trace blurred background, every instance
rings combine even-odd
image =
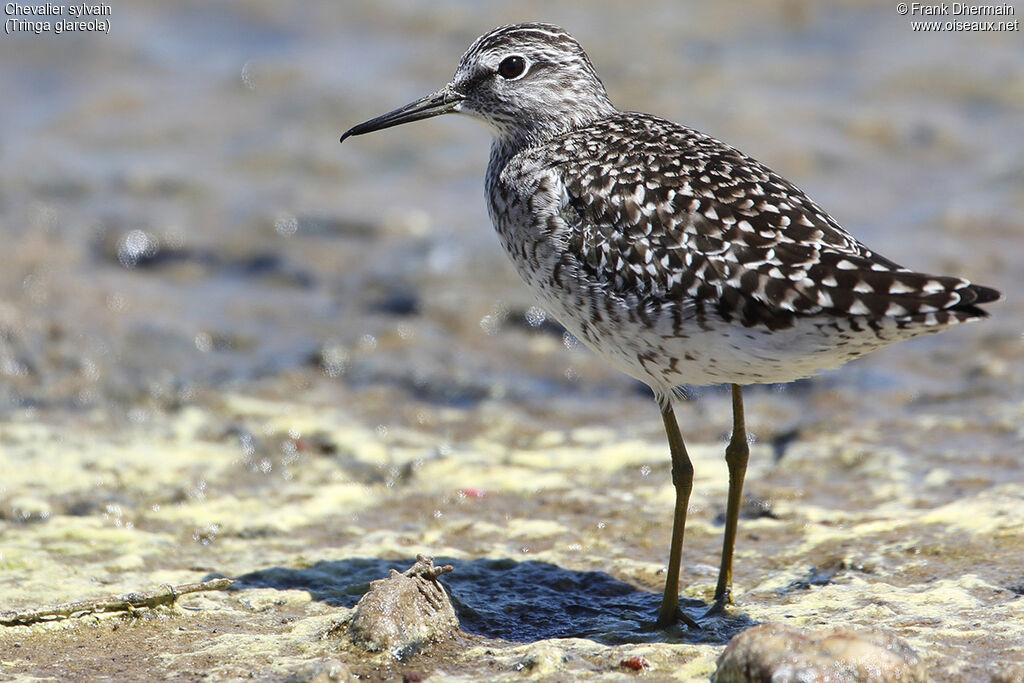
[[[449,117],[337,145],[346,128],[445,84],[467,44],[493,25],[534,18],[564,24],[588,50],[618,107],[652,112],[711,133],[760,159],[805,189],[862,241],[912,268],[964,276],[1006,290],[1019,282],[1024,220],[1024,43],[1019,32],[918,34],[890,3],[789,1],[760,3],[741,12],[711,3],[649,2],[641,12],[618,3],[310,2],[299,12],[277,3],[112,3],[110,34],[6,35],[0,43],[0,84],[8,95],[0,113],[0,229],[4,246],[0,274],[0,407],[122,410],[193,400],[203,389],[268,381],[287,373],[321,372],[352,389],[373,387],[391,399],[468,404],[494,396],[551,412],[556,401],[583,402],[583,413],[627,410],[643,393],[568,340],[538,311],[498,247],[481,196],[490,136],[474,121]],[[976,367],[978,346],[1005,330],[1011,353],[1020,353],[1018,304],[1011,298],[991,322],[886,351],[843,370],[842,384],[860,391],[954,389],[949,373]]]
[[[1024,227],[1024,43],[1019,32],[916,34],[890,2],[762,2],[741,12],[713,3],[648,2],[641,11],[617,3],[309,2],[299,12],[280,3],[112,3],[110,34],[9,35],[0,40],[3,137],[0,148],[0,376],[0,408],[134,413],[199,400],[204,390],[324,377],[377,399],[352,405],[382,423],[398,419],[409,402],[465,406],[496,397],[540,415],[574,413],[583,421],[613,419],[643,403],[645,393],[560,334],[517,280],[493,236],[481,193],[490,137],[475,121],[449,117],[337,145],[339,133],[358,122],[412,100],[446,82],[469,42],[494,25],[529,19],[562,23],[583,42],[619,108],[648,111],[691,125],[741,148],[799,184],[863,242],[912,268],[964,276],[1009,291],[1019,282]],[[993,321],[886,351],[841,371],[844,392],[954,392],[963,373],[992,374],[1021,386],[1020,308],[1011,295]],[[832,375],[811,383],[834,389]]]
[[[742,534],[736,584],[756,593],[748,607],[875,625],[878,613],[854,614],[867,581],[892,600],[891,586],[983,572],[963,610],[934,596],[899,613],[942,612],[894,627],[927,649],[947,623],[943,656],[951,671],[966,660],[958,638],[977,631],[975,606],[983,603],[992,633],[1015,622],[998,610],[1021,592],[1019,563],[993,559],[1019,539],[1020,491],[1006,483],[1024,480],[1024,304],[1019,296],[1024,258],[1024,46],[1020,31],[915,33],[894,2],[769,0],[751,4],[683,2],[312,1],[303,3],[111,1],[110,34],[0,35],[0,430],[2,567],[18,569],[0,578],[9,602],[20,605],[88,596],[98,582],[123,590],[271,567],[302,567],[330,557],[405,558],[422,551],[462,558],[532,556],[572,570],[601,570],[657,593],[667,545],[671,493],[662,425],[646,388],[608,368],[540,311],[499,248],[482,197],[490,136],[469,118],[444,117],[338,143],[347,128],[446,84],[468,44],[493,26],[528,19],[562,24],[585,46],[617,107],[660,114],[729,142],[798,184],[865,244],[909,268],[969,278],[1007,293],[989,320],[893,347],[811,380],[747,390],[747,423],[755,443],[748,488],[758,543]],[[713,581],[726,482],[720,452],[730,426],[728,394],[706,387],[676,410],[699,470],[683,582],[696,597]],[[789,603],[787,590],[824,583],[854,591],[838,608]],[[957,530],[960,553],[942,555],[951,521],[990,525]],[[550,522],[539,540],[522,531],[537,516]],[[974,640],[975,652],[997,653],[996,641]],[[464,604],[497,600],[464,592]],[[842,529],[866,519],[859,537]],[[811,528],[818,542],[797,540]]]

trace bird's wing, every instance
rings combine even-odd
[[[615,294],[660,300],[692,300],[713,307],[725,318],[738,317],[745,324],[787,325],[793,316],[822,314],[907,319],[951,308],[966,307],[985,298],[984,290],[960,278],[927,275],[909,271],[860,244],[800,190],[752,158],[712,138],[661,119],[633,116],[610,119],[566,138],[567,154],[550,165],[562,184],[562,215],[570,229],[568,251],[579,255],[581,269]]]

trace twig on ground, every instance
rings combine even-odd
[[[157,591],[128,593],[120,596],[68,603],[42,608],[17,611],[0,611],[0,626],[15,626],[82,616],[93,613],[115,612],[122,611],[133,612],[138,609],[173,604],[179,596],[190,593],[223,590],[232,585],[235,581],[226,577],[212,580],[175,586],[166,586]]]

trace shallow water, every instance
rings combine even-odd
[[[490,26],[528,18],[560,22],[581,39],[618,105],[678,119],[735,144],[800,184],[866,244],[915,269],[963,275],[1011,294],[988,321],[891,348],[810,381],[748,390],[747,422],[755,441],[747,492],[771,504],[771,514],[742,522],[736,581],[740,603],[721,638],[749,623],[773,618],[883,626],[906,638],[927,657],[936,680],[979,680],[1020,658],[1024,452],[1024,306],[1017,297],[1024,254],[1024,51],[1019,33],[918,33],[887,3],[767,2],[737,14],[725,6],[663,2],[636,11],[608,1],[550,8],[549,3],[304,3],[301,12],[268,2],[234,4],[133,2],[112,5],[111,35],[17,35],[0,38],[3,139],[0,143],[0,462],[3,610],[124,592],[216,574],[246,578],[237,591],[195,600],[207,612],[180,611],[132,630],[138,639],[222,617],[236,626],[238,652],[284,652],[274,664],[229,656],[228,640],[212,645],[205,668],[213,675],[286,674],[338,649],[311,636],[351,605],[359,585],[421,552],[451,558],[458,571],[446,577],[472,643],[418,665],[472,678],[484,660],[472,647],[506,647],[510,673],[535,644],[568,637],[575,675],[613,676],[620,648],[644,653],[679,676],[706,676],[721,645],[651,632],[641,616],[656,603],[670,522],[671,491],[661,425],[646,389],[609,369],[543,317],[499,250],[481,196],[489,136],[477,123],[452,116],[338,144],[348,126],[423,95],[445,82],[468,43]],[[729,425],[727,393],[707,387],[676,411],[699,471],[683,568],[687,598],[707,600],[713,581],[726,479],[721,454]],[[45,629],[0,633],[48,653],[76,646]],[[48,662],[4,654],[5,672],[46,671]],[[268,615],[277,609],[302,627],[280,628]],[[243,606],[277,590],[257,617]],[[102,657],[85,655],[80,672],[100,671]],[[183,668],[194,648],[185,639],[176,648]],[[320,597],[313,576],[345,600]],[[390,676],[390,663],[354,664]],[[539,581],[564,591],[523,593]]]

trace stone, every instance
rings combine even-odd
[[[370,652],[388,652],[400,661],[409,658],[427,644],[444,641],[458,632],[459,622],[447,593],[437,578],[454,569],[451,565],[435,567],[432,559],[419,555],[412,567],[401,573],[392,569],[388,578],[373,581],[368,592],[357,603],[348,631],[354,643]]]
[[[888,633],[873,630],[842,627],[812,631],[780,623],[765,623],[750,628],[733,637],[720,657],[714,679],[715,683],[767,682],[776,683],[798,682],[861,683],[911,683],[928,681],[927,672],[921,659],[904,641]]]

